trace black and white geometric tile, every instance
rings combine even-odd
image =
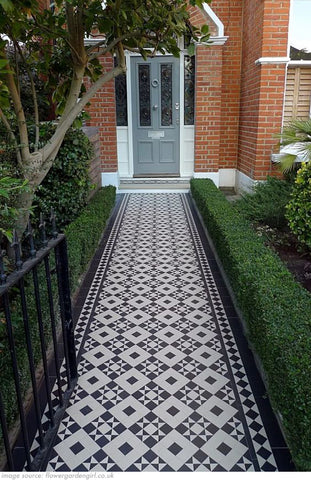
[[[62,423],[47,467],[49,471],[276,471],[278,467],[253,393],[194,221],[186,195],[178,194],[151,193],[126,195],[108,241],[76,329],[81,356],[78,383]]]

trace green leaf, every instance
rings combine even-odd
[[[6,66],[9,62],[7,59],[0,59],[0,69],[1,69]]]
[[[294,168],[295,162],[297,156],[292,154],[283,154],[280,159],[280,166],[283,173],[287,172]]]
[[[14,6],[12,1],[10,0],[0,0],[0,5],[4,10],[5,11],[7,12],[13,9]]]
[[[205,35],[209,33],[209,26],[206,24],[202,26],[201,29],[201,34]]]
[[[194,43],[190,43],[187,49],[187,51],[189,56],[193,56],[195,53],[195,45]]]

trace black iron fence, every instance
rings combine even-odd
[[[2,470],[18,471],[23,469],[37,471],[41,470],[54,438],[77,377],[77,369],[69,282],[67,249],[65,236],[57,233],[53,213],[50,226],[51,238],[47,238],[45,222],[40,219],[40,241],[36,240],[29,223],[26,239],[21,245],[15,232],[12,245],[14,260],[14,268],[9,275],[3,251],[0,255],[0,318],[1,322],[0,339],[0,415],[2,439]],[[39,445],[35,450],[32,446],[35,437]]]

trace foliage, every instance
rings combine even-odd
[[[300,169],[298,170],[296,180],[291,195],[290,200],[286,208],[286,217],[288,220],[291,231],[296,235],[299,241],[311,248],[311,162],[307,163],[303,163]]]
[[[73,293],[79,283],[79,279],[84,272],[89,261],[97,247],[115,201],[115,187],[105,187],[97,192],[86,207],[82,211],[80,216],[66,230],[66,234],[70,269],[69,274]],[[6,336],[6,328],[3,310],[0,300],[0,384],[9,426],[12,426],[17,413],[15,398],[15,393],[9,349]],[[23,395],[27,392],[30,380],[25,341],[25,336],[20,301],[13,290],[11,298],[11,311],[18,365]],[[34,356],[36,365],[40,361],[41,355],[40,344],[38,332],[36,304],[33,292],[33,282],[31,273],[25,277],[25,288],[27,300],[27,306]],[[45,277],[44,264],[38,267],[41,304],[45,334],[47,339],[51,338],[49,302]],[[53,296],[57,304],[58,298],[56,280],[55,275],[52,275],[52,284]],[[54,268],[54,256],[50,255],[52,273]],[[57,316],[58,310],[55,304],[55,311]]]
[[[12,44],[7,47],[7,56],[11,63],[15,63],[15,68],[18,73],[19,81],[20,95],[22,99],[26,119],[31,126],[35,117],[35,109],[32,92],[32,82],[36,91],[39,115],[41,121],[45,121],[49,120],[53,112],[53,106],[50,105],[51,100],[49,97],[50,91],[46,83],[36,70],[33,67],[29,72],[27,65],[32,63],[31,55],[33,50],[27,51],[26,47],[23,47],[23,57],[14,48]]]
[[[252,193],[246,193],[242,195],[242,199],[236,201],[234,205],[247,219],[256,222],[261,222],[273,227],[281,227],[286,224],[285,213],[285,207],[289,200],[292,187],[292,183],[273,177],[268,177],[266,182],[257,183],[254,187]]]
[[[68,250],[70,270],[71,288],[74,290],[78,284],[78,280],[81,274],[85,269],[93,254],[97,246],[115,200],[116,191],[115,187],[109,186],[98,191],[94,196],[90,202],[84,209],[80,216],[65,229],[65,233],[68,241]]]
[[[190,24],[188,7],[196,5],[202,9],[203,0],[150,0],[143,2],[139,0],[106,1],[96,0],[55,0],[53,8],[43,8],[42,3],[35,0],[0,0],[0,119],[14,148],[22,179],[29,180],[29,186],[34,190],[41,184],[51,167],[67,131],[95,94],[106,83],[126,71],[125,50],[141,54],[145,58],[152,56],[157,52],[179,55],[178,39],[185,34],[190,38],[189,54],[193,54],[195,42],[206,42],[209,38],[209,27],[205,24],[199,29]],[[40,133],[40,112],[38,78],[45,82],[46,98],[52,111],[55,106],[58,119],[55,131],[51,135],[48,142],[43,142]],[[116,65],[109,70],[101,65],[99,58],[106,55],[116,55]],[[29,79],[27,83],[33,107],[29,106],[29,97],[25,98],[21,84],[25,82],[25,78]],[[22,197],[26,207],[30,208],[33,198],[33,193]],[[99,43],[86,45],[85,37],[97,38]],[[35,137],[32,143],[29,139],[29,128],[35,129]],[[23,216],[18,223],[22,225],[28,219]],[[83,82],[88,77],[87,88]],[[33,111],[33,119],[28,118]]]
[[[291,121],[284,127],[280,136],[280,146],[282,146],[282,156],[280,161],[282,171],[289,171],[294,167],[296,159],[300,161],[307,162],[311,159],[311,119],[303,120],[295,119]]]
[[[91,183],[89,177],[89,164],[94,154],[92,144],[86,135],[80,130],[74,129],[70,129],[67,133],[53,165],[51,169],[40,186],[36,190],[34,201],[34,209],[37,215],[41,211],[45,217],[49,217],[52,207],[56,215],[58,228],[62,229],[76,218],[86,204],[91,187]],[[48,126],[44,127],[48,130]]]
[[[24,181],[18,178],[13,178],[9,166],[5,164],[0,164],[0,240],[2,234],[8,241],[12,241],[12,232],[16,218],[18,217],[20,209],[16,208],[16,197],[18,192],[27,190],[27,181]]]
[[[264,246],[262,239],[257,236],[246,219],[242,217],[210,180],[191,180],[191,191],[216,248],[217,252],[226,272],[247,325],[249,338],[260,358],[266,375],[269,396],[276,411],[280,413],[288,444],[297,468],[303,470],[311,470],[311,332],[311,295],[297,283],[278,257],[271,250]]]

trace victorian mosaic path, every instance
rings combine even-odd
[[[288,469],[288,453],[256,370],[252,355],[241,332],[241,327],[211,252],[196,223],[188,195],[172,193],[124,194],[98,264],[76,327],[76,339],[80,358],[78,383],[62,422],[46,470],[52,471],[271,471]]]

